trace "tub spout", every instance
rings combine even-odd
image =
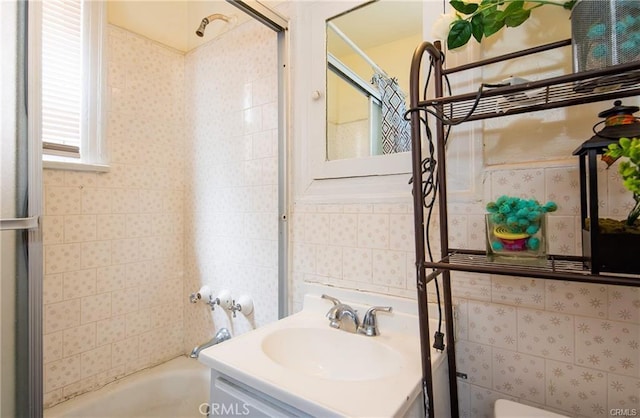
[[[205,343],[195,347],[190,354],[190,358],[198,358],[199,354],[202,350],[212,346],[218,344],[231,338],[231,335],[227,328],[221,328],[215,335],[212,339]]]

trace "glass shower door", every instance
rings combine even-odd
[[[3,45],[1,51],[0,75],[1,105],[0,127],[2,134],[0,145],[0,384],[0,417],[42,417],[42,256],[39,221],[41,202],[41,160],[37,133],[39,124],[34,120],[28,120],[27,115],[39,101],[39,92],[35,89],[27,89],[28,77],[34,76],[28,72],[27,38],[28,3],[24,1],[3,1],[0,5],[0,17]],[[39,48],[35,48],[28,54],[35,54]]]

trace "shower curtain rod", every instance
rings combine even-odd
[[[389,75],[380,67],[359,47],[346,35],[331,22],[327,22],[327,26],[333,30],[343,41],[359,55],[378,73],[387,76]]]

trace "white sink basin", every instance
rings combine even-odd
[[[300,312],[201,351],[199,360],[213,369],[212,373],[247,387],[298,411],[303,415],[326,417],[402,417],[419,399],[421,388],[421,364],[418,321],[413,311],[417,311],[417,304],[403,307],[403,301],[387,297],[377,299],[373,294],[371,304],[348,303],[356,310],[364,313],[371,305],[394,306],[393,312],[378,315],[380,336],[370,337],[331,328],[325,314],[332,306],[331,302],[321,298],[319,291],[317,295],[305,295],[304,309]],[[361,297],[360,293],[342,291],[346,296],[338,298],[351,302],[348,296]],[[443,364],[442,354],[432,352],[432,359],[439,359],[438,364]],[[442,418],[448,415],[443,413],[435,415]]]
[[[390,347],[377,341],[374,337],[369,337],[329,328],[324,329],[310,328],[286,328],[272,331],[262,340],[262,349],[266,356],[283,367],[308,375],[326,379],[348,381],[359,381],[383,378],[400,373],[403,363],[403,358],[401,354]]]

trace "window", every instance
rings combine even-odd
[[[102,56],[104,32],[104,2],[87,0],[47,0],[37,3],[41,5],[41,44],[42,140],[45,157],[45,166],[56,166],[54,162],[77,163],[87,166],[99,166],[106,164],[106,152],[103,133],[104,129],[103,103],[105,99],[103,89],[105,82]]]

